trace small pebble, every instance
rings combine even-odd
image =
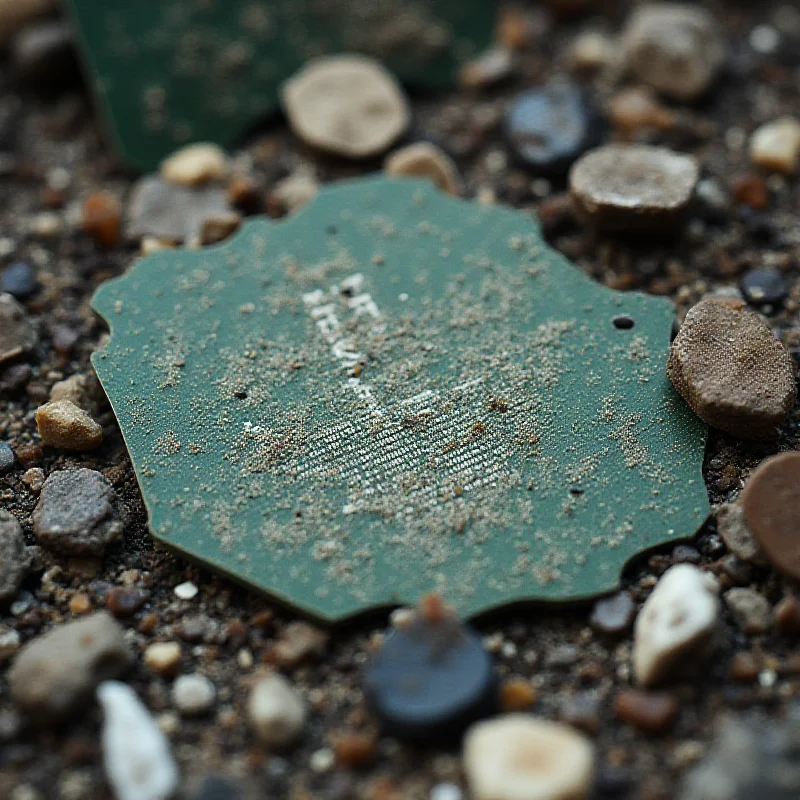
[[[21,638],[19,632],[15,629],[4,626],[0,626],[0,665],[4,664],[16,654],[20,648],[21,644]]]
[[[310,202],[319,192],[320,186],[313,173],[306,169],[299,169],[277,183],[268,196],[267,201],[268,209],[273,216],[278,216],[296,211]]]
[[[226,778],[215,775],[210,775],[205,777],[202,783],[195,793],[191,795],[191,800],[244,800],[245,795],[243,795],[238,785],[234,782]]]
[[[298,739],[304,729],[307,714],[304,703],[286,678],[278,674],[269,674],[256,682],[251,691],[247,707],[250,723],[259,739],[268,747],[278,749],[288,747]]]
[[[610,121],[615,128],[629,135],[644,129],[667,130],[675,125],[675,115],[661,104],[653,92],[644,87],[628,87],[613,95],[608,104],[608,113]]]
[[[124,638],[124,631],[108,612],[102,611],[61,625],[27,643],[16,657],[8,674],[11,696],[18,706],[32,715],[49,723],[53,717],[61,718],[81,705],[101,681],[120,676],[128,669],[133,660]]]
[[[794,594],[788,594],[778,602],[775,608],[775,622],[776,628],[780,634],[794,636],[800,634],[800,599]]]
[[[181,648],[179,643],[175,642],[157,642],[151,644],[145,649],[143,657],[144,663],[147,668],[160,675],[167,676],[175,675],[179,670],[181,658]]]
[[[753,209],[760,210],[766,209],[769,204],[769,190],[766,181],[760,175],[749,173],[750,174],[738,175],[731,179],[730,186],[734,200],[738,203],[744,204]]]
[[[648,734],[660,734],[665,732],[674,722],[679,710],[678,700],[670,694],[645,692],[634,689],[628,689],[619,692],[614,699],[614,712],[618,718]]]
[[[394,177],[416,177],[429,179],[441,190],[452,195],[458,195],[461,191],[461,179],[457,167],[451,158],[440,148],[430,142],[418,142],[402,148],[392,153],[384,163],[384,172],[388,175]]]
[[[753,653],[741,651],[735,654],[729,665],[729,675],[732,680],[742,683],[752,683],[756,681],[761,670],[761,659],[757,658]]]
[[[39,500],[33,514],[33,528],[38,542],[45,548],[72,555],[101,555],[107,546],[121,535],[123,527],[115,512],[115,494],[101,473],[82,468],[75,470],[60,470],[51,474],[44,483]]]
[[[28,264],[20,261],[11,264],[0,273],[0,293],[7,293],[19,300],[26,300],[35,294],[38,289],[35,270]]]
[[[4,475],[13,469],[16,459],[13,449],[7,442],[0,442],[0,475]]]
[[[122,214],[121,203],[117,197],[105,191],[97,191],[89,195],[84,202],[82,210],[82,228],[84,233],[103,247],[110,249],[119,245],[122,235]]]
[[[579,34],[571,44],[567,56],[570,69],[575,72],[582,74],[590,74],[600,72],[614,63],[616,46],[615,42],[603,33],[589,30]]]
[[[191,674],[178,677],[173,684],[171,695],[173,703],[180,713],[186,716],[193,716],[202,714],[210,710],[216,699],[216,691],[213,683],[205,676],[198,674]]]
[[[564,172],[572,162],[594,143],[598,130],[596,114],[588,104],[581,89],[569,83],[557,81],[519,95],[512,103],[506,116],[506,135],[517,156],[527,165],[538,170],[553,172]]]
[[[623,49],[628,67],[639,81],[661,93],[677,100],[687,101],[695,99],[707,92],[718,76],[726,60],[726,47],[720,33],[721,27],[707,11],[694,5],[664,2],[644,4],[632,13],[623,30]]]
[[[107,779],[114,791],[117,800],[165,800],[174,794],[179,785],[179,775],[166,738],[147,709],[128,685],[115,681],[105,681],[97,688],[97,698],[104,711],[104,723],[102,733],[103,760]]]
[[[95,449],[103,442],[103,429],[82,409],[69,400],[58,400],[39,407],[35,415],[38,430],[44,444],[48,446],[69,450],[83,451]]]
[[[800,121],[792,118],[782,118],[759,127],[753,134],[750,140],[750,156],[753,164],[764,169],[786,175],[792,175],[796,173],[800,156]]]
[[[766,459],[761,462],[746,484],[740,499],[746,525],[755,537],[776,569],[796,580],[800,580],[800,539],[797,534],[800,529],[800,452],[784,452]]]
[[[111,589],[106,596],[106,606],[116,617],[123,618],[130,617],[142,608],[150,597],[150,593],[146,590],[132,587],[126,587],[118,586]]]
[[[189,580],[178,585],[174,589],[174,593],[180,600],[192,600],[198,593],[198,587]]]
[[[667,365],[667,375],[692,410],[708,424],[742,438],[758,438],[771,434],[782,422],[794,404],[796,393],[793,367],[790,355],[759,316],[746,308],[742,301],[729,298],[707,298],[690,309],[671,347]]]
[[[38,335],[23,306],[22,307],[10,293],[0,293],[0,363],[17,357],[34,349],[38,342]]]
[[[361,55],[340,54],[311,60],[295,75],[284,84],[282,91],[283,103],[292,131],[308,145],[339,156],[356,159],[375,157],[386,151],[406,130],[410,121],[410,111],[407,99],[397,81],[379,62]]]
[[[389,735],[412,740],[439,739],[458,735],[473,721],[489,714],[495,709],[497,701],[497,684],[493,662],[478,636],[451,616],[432,620],[421,614],[407,626],[395,629],[387,636],[366,672],[366,692],[373,708]]]
[[[344,767],[351,768],[359,768],[370,764],[375,758],[377,751],[377,738],[373,733],[365,732],[350,732],[337,736],[334,745],[334,751],[337,763]]]
[[[747,562],[762,565],[766,562],[766,557],[758,542],[748,528],[744,520],[744,513],[740,503],[726,503],[716,510],[717,531],[728,549],[737,557]]]
[[[27,470],[21,477],[21,481],[29,488],[30,492],[37,495],[40,493],[46,478],[44,471],[41,468],[35,467]]]
[[[632,626],[636,612],[636,605],[629,593],[624,591],[597,601],[592,610],[589,622],[594,630],[607,636],[618,637],[627,633]]]
[[[561,721],[575,728],[593,736],[599,732],[601,725],[602,704],[597,695],[591,692],[579,692],[567,699],[562,706],[560,717]]]
[[[198,187],[174,186],[154,174],[141,179],[133,186],[127,206],[126,233],[130,238],[155,237],[162,245],[162,249],[174,242],[200,241],[204,220],[223,217],[234,210],[229,204],[224,187],[215,184]]]
[[[476,800],[583,800],[589,797],[594,771],[594,748],[586,737],[562,724],[544,720],[525,714],[509,714],[487,721],[475,723],[468,731],[464,740],[463,764],[472,797]]]
[[[196,186],[222,180],[228,174],[230,167],[230,162],[226,153],[216,144],[205,142],[201,142],[188,145],[178,150],[162,161],[159,168],[160,177],[168,183],[179,186]]]
[[[68,400],[91,416],[98,411],[97,390],[93,388],[92,381],[85,376],[76,374],[55,383],[51,388],[49,398],[51,402],[63,400]]]
[[[0,509],[0,602],[6,602],[12,600],[16,595],[30,567],[31,558],[26,546],[21,526],[15,516],[8,511]]]
[[[499,691],[499,700],[501,709],[506,712],[521,711],[527,710],[535,704],[538,698],[538,693],[528,680],[521,678],[507,678],[500,684]]]
[[[616,144],[605,146],[586,154],[573,167],[569,175],[570,191],[578,209],[593,226],[600,230],[670,230],[682,219],[692,198],[699,176],[698,165],[693,158],[659,147],[630,144]]]
[[[781,274],[775,269],[755,269],[747,272],[741,280],[740,285],[743,296],[751,305],[758,306],[768,305],[777,306],[787,297],[788,289],[786,282]]]
[[[719,616],[718,584],[714,578],[689,564],[679,564],[666,571],[646,601],[635,622],[632,659],[635,678],[639,685],[649,687],[661,681],[677,669],[692,661],[696,663],[710,642]]]
[[[308,660],[322,655],[329,640],[328,634],[312,625],[304,622],[296,621],[285,626],[281,632],[279,638],[272,651],[272,655],[277,665],[283,668],[291,669]]]
[[[515,65],[515,58],[513,50],[502,45],[498,45],[484,52],[474,59],[463,65],[458,76],[460,85],[466,89],[479,90],[494,86],[509,78],[513,73]]]
[[[208,217],[204,219],[201,225],[199,239],[199,243],[205,246],[221,242],[230,236],[240,227],[242,220],[241,216],[235,212],[228,212],[222,215],[214,217]]]
[[[22,81],[39,87],[56,88],[75,82],[79,74],[72,26],[65,20],[59,19],[41,21],[25,28],[14,39],[11,49],[11,62],[15,75]]]

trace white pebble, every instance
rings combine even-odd
[[[248,711],[250,722],[256,734],[263,743],[271,747],[280,748],[290,746],[301,735],[306,719],[306,710],[303,702],[287,679],[277,674],[270,674],[258,680],[252,688],[248,703]]]
[[[186,600],[192,600],[198,593],[198,587],[190,581],[183,582],[174,588],[174,593],[179,599]]]
[[[698,656],[711,639],[721,607],[718,597],[719,585],[713,577],[688,564],[680,564],[666,570],[636,618],[632,659],[636,682],[643,686],[650,686],[659,682],[684,661],[689,654]]]
[[[213,684],[207,677],[197,674],[180,676],[173,685],[172,692],[172,699],[176,708],[184,715],[194,715],[201,714],[209,710],[215,702],[216,692]]]
[[[105,718],[102,735],[102,745],[106,774],[117,800],[165,800],[174,793],[178,785],[178,770],[170,752],[168,740],[159,729],[148,711],[131,688],[121,682],[107,681],[100,684],[97,691],[97,697],[104,710]]]
[[[309,765],[312,770],[316,772],[327,772],[332,768],[335,762],[335,756],[333,751],[328,748],[323,748],[313,752],[309,760]]]
[[[466,733],[464,747],[464,766],[472,797],[476,800],[582,800],[589,796],[594,768],[594,747],[585,736],[562,724],[540,719],[528,714],[508,714],[495,719],[475,724]]]
[[[195,186],[214,181],[220,180],[226,176],[230,168],[230,162],[226,153],[218,146],[212,143],[202,142],[189,145],[180,149],[160,163],[160,175],[166,182],[177,185]]]
[[[760,127],[755,131],[750,140],[750,153],[753,163],[760,167],[784,174],[790,175],[796,172],[800,155],[800,122],[792,118],[785,117],[766,124]]]
[[[432,789],[428,800],[462,800],[463,794],[460,788],[454,784],[448,783],[437,784]]]
[[[749,37],[749,43],[753,50],[763,55],[770,55],[776,52],[780,44],[780,36],[777,30],[768,24],[760,24],[751,31]]]
[[[406,129],[410,121],[410,112],[407,100],[395,78],[378,61],[359,55],[341,54],[314,59],[283,85],[282,94],[283,103],[291,128],[306,144],[337,155],[355,159],[373,157],[385,151]]]

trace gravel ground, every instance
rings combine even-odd
[[[13,445],[18,463],[0,478],[1,504],[21,521],[28,545],[35,545],[31,518],[38,496],[22,479],[27,470],[85,467],[102,472],[122,500],[125,534],[101,559],[61,557],[35,546],[31,571],[11,604],[0,609],[0,625],[18,632],[23,643],[89,609],[114,607],[114,586],[142,589],[140,608],[115,608],[138,659],[126,678],[166,729],[183,776],[186,797],[209,771],[234,779],[246,796],[307,798],[426,798],[439,783],[465,784],[457,746],[414,748],[386,736],[370,737],[365,766],[335,745],[341,737],[374,730],[363,696],[362,669],[387,624],[383,615],[334,630],[321,652],[283,670],[310,705],[311,715],[298,746],[277,756],[260,747],[246,725],[246,695],[257,665],[281,662],[274,643],[295,636],[292,614],[152,545],[135,476],[119,431],[107,406],[97,413],[106,435],[102,447],[82,455],[41,447],[33,414],[56,382],[70,375],[91,375],[90,356],[107,334],[88,302],[101,282],[126,270],[139,251],[138,241],[103,249],[80,230],[80,206],[90,193],[103,189],[125,200],[135,178],[113,162],[85,91],[77,83],[47,91],[24,84],[5,68],[0,73],[0,146],[5,174],[0,182],[0,264],[23,261],[34,267],[41,289],[24,303],[39,332],[39,343],[30,359],[31,377],[16,390],[9,386],[8,366],[0,376],[0,438]],[[754,27],[771,21],[786,3],[709,3],[732,50],[727,72],[702,102],[672,105],[680,121],[675,130],[654,132],[648,139],[698,157],[704,180],[723,191],[717,207],[698,202],[680,236],[659,240],[593,236],[563,207],[564,179],[543,180],[515,162],[502,133],[502,113],[515,94],[561,70],[574,37],[584,29],[618,32],[629,3],[595,4],[613,9],[568,19],[543,16],[550,31],[522,51],[516,71],[504,85],[474,94],[462,89],[435,96],[412,96],[413,129],[408,139],[432,138],[457,160],[469,196],[495,195],[498,202],[541,213],[549,241],[604,285],[670,296],[680,319],[706,292],[737,285],[750,269],[772,265],[783,273],[789,292],[782,304],[763,309],[774,332],[797,358],[800,348],[798,317],[800,236],[795,217],[800,196],[796,180],[754,172],[747,155],[748,135],[761,123],[798,112],[797,42],[773,55],[758,54],[749,43]],[[784,633],[743,634],[725,610],[715,655],[690,679],[665,685],[680,706],[675,723],[659,736],[647,735],[614,716],[614,697],[630,683],[631,635],[611,640],[589,627],[590,606],[569,609],[535,608],[497,613],[475,623],[497,660],[500,676],[528,678],[539,696],[532,710],[546,718],[568,720],[592,732],[598,755],[597,797],[667,800],[690,768],[706,753],[725,712],[757,708],[784,718],[800,686],[794,639]],[[109,797],[100,756],[101,711],[91,704],[60,726],[34,726],[18,715],[0,673],[0,796],[21,800]],[[677,560],[696,563],[718,575],[724,585],[752,587],[774,605],[791,587],[776,572],[730,558],[711,520],[691,543],[644,557],[626,569],[622,582],[638,604],[645,600],[660,575]],[[322,183],[375,170],[380,162],[353,165],[314,155],[278,121],[254,133],[236,154],[264,198],[281,178],[311,164]],[[735,498],[756,465],[770,454],[798,448],[798,413],[795,407],[775,440],[746,442],[711,431],[703,470],[713,506]],[[171,678],[155,675],[141,663],[146,645],[167,639],[181,642],[180,673],[204,673],[218,689],[213,710],[196,718],[177,715],[170,698]],[[730,195],[740,175],[766,180],[767,206],[755,210]],[[600,107],[616,90],[606,77],[585,80],[590,95]],[[754,670],[731,672],[732,658],[743,652],[753,654]],[[191,600],[178,599],[173,589],[188,580],[200,588]]]

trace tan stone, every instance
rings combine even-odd
[[[387,150],[407,128],[411,118],[407,100],[395,78],[375,60],[359,55],[343,54],[314,59],[284,84],[282,94],[283,103],[291,128],[306,144],[339,156],[356,159],[374,157]]]
[[[160,164],[160,176],[170,184],[188,186],[195,186],[223,179],[230,170],[230,162],[228,156],[220,147],[212,143],[202,142],[189,145],[180,149],[172,154]]]
[[[800,121],[792,118],[782,118],[759,127],[752,136],[750,142],[750,156],[754,164],[768,170],[788,175],[792,175],[796,173],[800,156]]]
[[[81,451],[94,449],[102,443],[103,437],[102,429],[89,415],[70,400],[58,400],[44,405],[38,408],[35,415],[39,433],[45,445],[64,449]]]
[[[461,179],[456,164],[442,149],[429,142],[419,142],[404,147],[391,154],[384,163],[384,172],[393,177],[418,177],[430,179],[439,189],[453,195],[461,194]]]

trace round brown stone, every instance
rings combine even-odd
[[[800,580],[800,452],[786,452],[769,458],[761,463],[748,482],[741,496],[741,502],[747,526],[759,542],[770,560],[778,570],[796,580]]]

